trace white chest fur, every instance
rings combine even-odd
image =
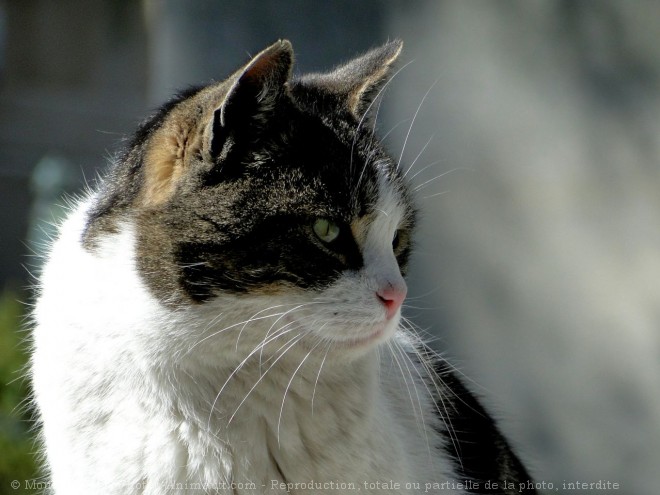
[[[440,454],[442,447],[429,393],[414,362],[392,345],[383,345],[350,362],[330,363],[322,352],[316,358],[303,350],[296,359],[278,361],[257,355],[236,372],[238,360],[225,366],[212,362],[213,348],[202,337],[213,327],[212,320],[163,307],[145,290],[134,265],[132,228],[125,224],[119,234],[107,238],[93,255],[80,246],[84,206],[68,219],[52,249],[42,277],[41,295],[35,313],[33,376],[36,400],[42,415],[46,448],[55,494],[274,493],[349,493],[358,488],[364,493],[414,493],[431,483],[440,483],[452,478],[451,463]],[[191,336],[202,343],[191,352]],[[395,335],[399,345],[406,345],[404,336]],[[443,487],[442,493],[456,493]]]

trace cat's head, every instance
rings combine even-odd
[[[396,164],[374,136],[367,117],[401,49],[401,42],[390,42],[328,73],[292,78],[293,52],[289,41],[279,41],[252,58],[247,64],[223,82],[189,90],[170,102],[139,128],[127,151],[110,175],[88,222],[84,243],[92,250],[99,237],[116,230],[123,219],[129,218],[135,228],[137,269],[148,290],[167,307],[201,315],[209,321],[207,332],[194,338],[219,347],[243,338],[250,346],[276,336],[277,346],[299,339],[308,346],[365,349],[387,338],[399,326],[400,308],[407,291],[404,279],[415,212]]]

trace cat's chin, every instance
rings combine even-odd
[[[338,348],[344,350],[350,350],[363,351],[383,343],[390,339],[394,334],[398,326],[398,318],[396,321],[392,320],[374,325],[371,331],[360,332],[360,334],[350,337],[341,336],[333,338],[333,344]]]
[[[350,349],[363,349],[383,342],[390,338],[393,333],[394,327],[384,324],[382,325],[377,325],[372,333],[362,336],[358,336],[354,338],[343,339],[335,340],[334,342],[336,346]]]
[[[313,347],[319,344],[318,337],[322,337],[322,341],[339,351],[363,351],[384,343],[394,335],[400,324],[400,313],[393,318],[375,322],[358,324],[347,326],[343,323],[334,328],[330,325],[325,325],[321,327],[320,331],[315,328],[307,327],[304,322],[305,318],[297,319],[290,315],[283,316],[284,327],[296,328],[300,331],[309,333],[309,338],[302,340],[304,347]]]

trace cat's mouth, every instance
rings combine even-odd
[[[384,335],[386,332],[386,326],[382,326],[377,328],[375,331],[368,335],[363,337],[358,337],[354,339],[350,339],[339,341],[338,344],[344,347],[353,348],[361,348],[381,340],[385,339]]]
[[[386,341],[394,334],[398,325],[398,319],[396,320],[388,320],[370,325],[365,325],[356,331],[353,327],[349,333],[347,330],[332,333],[328,327],[324,327],[324,340],[331,341],[334,347],[342,349],[363,349],[377,345]],[[301,325],[301,329],[305,329],[305,325],[302,324],[293,317],[287,316],[284,320],[288,325],[294,323]],[[306,328],[311,333],[315,333],[312,329]]]
[[[333,339],[335,344],[339,347],[351,349],[359,349],[378,344],[384,342],[392,336],[396,327],[388,322],[383,322],[385,323],[375,325],[370,333],[366,333],[366,335],[358,335],[354,337],[345,337]]]

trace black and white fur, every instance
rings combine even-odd
[[[487,414],[450,369],[400,324],[400,307],[406,292],[405,276],[416,214],[410,193],[396,166],[366,123],[373,102],[402,46],[399,41],[386,44],[328,73],[291,78],[293,55],[289,42],[281,40],[260,53],[224,82],[187,90],[142,125],[97,190],[76,204],[61,226],[42,273],[34,319],[33,382],[53,489],[55,494],[284,493],[352,492],[356,487],[365,493],[516,493],[529,477]]]

